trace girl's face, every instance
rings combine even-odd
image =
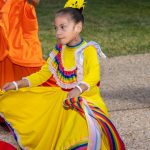
[[[54,24],[56,32],[56,37],[59,44],[67,44],[72,45],[70,44],[75,44],[76,39],[77,39],[81,36],[79,35],[82,29],[82,23],[79,23],[75,24],[75,23],[71,18],[69,15],[59,15],[55,17]]]

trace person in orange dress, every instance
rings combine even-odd
[[[43,59],[41,45],[38,36],[38,24],[35,9],[35,5],[39,4],[40,0],[0,0],[0,89],[5,83],[21,79],[23,77],[31,74],[39,70],[40,70],[41,66],[46,62]],[[0,122],[2,125],[3,121],[0,117]],[[46,87],[48,82],[44,84]]]
[[[43,59],[41,45],[38,36],[38,26],[36,14],[34,6],[34,4],[38,4],[40,0],[35,0],[31,1],[27,0],[0,0],[0,88],[3,88],[2,87],[5,83],[20,79],[24,76],[30,75],[30,74],[35,72],[38,71],[45,62]]]

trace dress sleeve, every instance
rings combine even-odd
[[[83,55],[84,57],[84,61],[83,68],[84,66],[83,73],[83,80],[80,82],[87,85],[88,87],[89,88],[93,86],[96,86],[97,84],[100,80],[100,69],[99,58],[97,52],[97,50],[92,46],[88,46],[84,51]]]
[[[48,58],[47,62],[42,66],[41,70],[26,77],[24,78],[28,80],[29,84],[31,87],[40,85],[49,79],[52,75],[52,74],[49,69],[49,64],[50,58]]]

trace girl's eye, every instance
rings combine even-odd
[[[64,29],[66,27],[62,26],[61,25],[61,29]]]
[[[54,27],[55,30],[58,30],[56,29],[58,28]]]

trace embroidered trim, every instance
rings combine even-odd
[[[75,66],[75,68],[71,70],[67,70],[67,72],[63,66],[61,56],[60,50],[61,52],[61,50],[62,49],[56,46],[56,50],[55,48],[50,54],[50,59],[51,57],[49,64],[49,69],[52,73],[55,79],[57,84],[61,87],[65,89],[69,89],[73,88],[77,85],[76,74],[77,69]]]
[[[51,58],[49,64],[49,69],[52,73],[56,81],[56,82],[61,88],[68,89],[74,88],[77,84],[83,80],[83,60],[84,60],[83,56],[83,52],[86,47],[90,46],[94,46],[96,49],[99,57],[100,57],[104,56],[101,54],[103,54],[100,47],[96,42],[92,41],[91,41],[87,43],[86,43],[80,47],[80,48],[76,50],[75,55],[76,67],[71,70],[65,70],[65,69],[61,60],[61,53],[62,47],[60,46],[56,46],[54,50],[49,54],[50,58]]]
[[[76,72],[77,68],[76,68],[72,70],[66,71],[62,64],[61,59],[61,54],[60,52],[61,50],[62,49],[56,46],[56,50],[55,48],[50,54],[50,59],[51,57],[49,64],[49,69],[52,73],[55,79],[57,84],[61,87],[65,89],[69,89],[75,87],[76,85]]]

